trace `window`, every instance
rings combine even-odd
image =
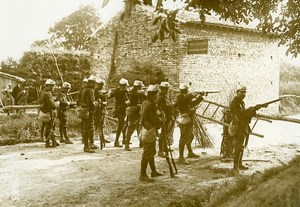
[[[208,54],[208,40],[206,39],[202,40],[188,40],[187,50],[187,54]]]

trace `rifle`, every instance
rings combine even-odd
[[[279,98],[271,101],[256,105],[255,107],[264,107],[264,108],[268,107],[269,104],[275,103],[282,100],[282,98]]]
[[[166,156],[166,160],[168,164],[171,178],[175,178],[176,177],[175,175],[176,174],[178,173],[176,165],[171,151],[170,150],[171,148],[170,143],[167,136],[166,137],[166,132],[165,121],[163,121],[162,124],[162,128],[164,139],[163,139],[165,143],[168,147],[167,155]],[[171,165],[170,158],[171,156],[171,159],[172,163]],[[173,167],[174,167],[174,169],[173,171]],[[175,169],[175,174],[174,173],[174,172]],[[168,156],[170,155],[170,157]],[[174,166],[172,167],[172,165]]]
[[[49,135],[51,139],[52,145],[52,147],[56,147],[57,145],[55,137],[55,132],[54,134],[55,130],[55,122],[54,118],[55,120],[54,114],[54,110],[51,110],[50,113],[50,133]]]
[[[203,96],[206,96],[210,93],[217,93],[221,92],[217,90],[212,90],[210,91],[194,91],[193,93],[198,95],[199,94]]]

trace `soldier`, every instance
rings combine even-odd
[[[145,98],[145,91],[141,90],[143,85],[142,81],[136,80],[135,80],[133,85],[133,89],[130,91],[129,100],[130,101],[129,105],[126,110],[127,120],[128,125],[126,134],[125,149],[125,150],[130,151],[131,151],[131,149],[129,145],[130,143],[131,137],[134,131],[139,129],[137,127],[139,122],[140,116],[140,109],[141,105]]]
[[[41,92],[39,101],[41,106],[40,110],[41,110],[40,114],[44,127],[45,128],[41,130],[44,130],[43,135],[45,135],[46,140],[45,144],[45,148],[52,147],[56,147],[58,144],[55,139],[54,133],[55,127],[54,121],[56,116],[56,115],[55,111],[58,105],[57,101],[56,103],[55,101],[52,93],[55,85],[55,81],[48,79],[45,83],[46,86],[42,92]],[[52,145],[50,145],[50,138],[52,142]]]
[[[74,143],[70,141],[67,132],[68,123],[67,120],[67,111],[69,107],[73,107],[75,104],[68,101],[67,96],[68,93],[71,88],[71,84],[67,82],[64,82],[62,85],[61,91],[57,94],[56,100],[59,101],[59,107],[57,110],[58,113],[57,113],[59,121],[60,142],[61,143],[65,142],[65,144],[72,144]]]
[[[238,123],[237,131],[235,135],[234,136],[234,159],[233,172],[234,174],[238,174],[240,169],[241,170],[247,170],[248,168],[249,167],[243,165],[242,162],[242,158],[244,149],[247,145],[250,131],[249,123],[251,122],[251,118],[256,115],[256,110],[258,110],[262,107],[261,105],[257,105],[254,107],[250,107],[247,109],[245,108],[245,104],[243,100],[245,98],[246,94],[246,87],[244,86],[239,86],[236,91],[237,94],[233,99],[230,104],[230,109],[233,115],[233,119],[236,119],[235,122]]]
[[[159,137],[159,147],[158,156],[162,157],[166,157],[166,153],[167,153],[169,149],[168,148],[167,143],[171,145],[173,143],[172,136],[175,124],[175,109],[173,105],[168,100],[167,95],[169,90],[170,84],[167,82],[161,82],[160,86],[160,90],[157,101],[157,106],[159,110],[163,113],[165,119],[160,136]]]
[[[220,153],[222,162],[227,162],[232,160],[233,152],[233,137],[229,134],[228,130],[228,126],[223,125],[223,138],[221,144],[221,151]],[[228,109],[224,109],[223,114],[224,112],[224,122],[228,124],[231,122],[233,117],[231,111]]]
[[[99,78],[98,77],[96,81],[95,98],[98,102],[98,107],[96,108],[95,115],[95,129],[99,131],[99,136],[100,144],[102,139],[103,144],[102,148],[105,144],[106,143],[110,143],[110,141],[105,139],[103,130],[105,117],[106,113],[107,100],[107,96],[106,95],[107,91],[103,91],[103,87],[105,83],[105,81]]]
[[[78,98],[76,103],[79,107],[80,106],[81,98],[81,96],[83,89],[87,87],[88,79],[89,78],[84,78],[82,81],[82,85],[80,89],[78,94]]]
[[[161,126],[162,123],[157,113],[156,101],[159,88],[157,85],[149,85],[147,92],[146,100],[144,102],[141,107],[141,118],[140,123],[143,131],[150,134],[145,136],[145,140],[143,142],[143,152],[141,162],[141,173],[139,177],[140,180],[149,182],[154,181],[152,178],[149,178],[146,172],[148,164],[148,162],[151,169],[151,177],[155,177],[164,175],[156,170],[154,157],[156,153],[156,135],[157,131]]]
[[[88,116],[86,119],[82,118],[82,137],[84,146],[83,151],[85,152],[92,153],[95,151],[90,147],[91,145],[94,149],[93,143],[94,145],[94,137],[93,139],[94,133],[94,112],[96,108],[98,105],[97,101],[95,99],[94,88],[95,90],[96,77],[92,75],[88,78],[88,82],[87,85],[84,89],[83,87],[82,93],[80,99],[80,105],[87,113],[88,111]]]
[[[114,117],[118,119],[118,125],[116,134],[116,138],[114,144],[115,147],[123,147],[119,142],[119,138],[122,131],[123,137],[124,142],[126,138],[125,132],[126,130],[125,126],[126,122],[126,110],[128,98],[128,94],[127,87],[129,85],[127,79],[121,78],[119,82],[119,86],[114,92],[111,97],[115,97],[115,102]]]
[[[196,94],[188,93],[188,85],[184,84],[180,84],[179,88],[180,92],[180,93],[177,97],[176,104],[180,113],[181,116],[185,118],[184,122],[179,123],[180,130],[179,151],[179,163],[184,164],[189,164],[189,162],[184,159],[184,148],[186,144],[188,151],[188,158],[196,158],[200,155],[196,155],[192,150],[191,144],[194,137],[193,134],[193,130],[194,116],[196,112],[195,106],[197,106],[203,99],[202,94]]]

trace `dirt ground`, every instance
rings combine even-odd
[[[197,159],[188,159],[191,165],[177,165],[178,171],[177,178],[170,178],[167,162],[164,158],[155,157],[157,169],[165,172],[165,176],[157,177],[153,183],[142,182],[138,179],[140,168],[140,161],[142,149],[138,147],[138,141],[135,135],[132,140],[132,151],[128,152],[121,148],[114,148],[112,142],[103,150],[97,150],[92,154],[85,153],[79,137],[75,138],[75,143],[71,145],[62,145],[56,148],[45,149],[43,143],[22,144],[13,146],[0,146],[0,178],[1,182],[0,189],[0,206],[114,206],[167,206],[171,203],[192,196],[199,196],[203,191],[214,185],[220,186],[234,181],[238,176],[233,177],[231,173],[232,163],[222,163],[219,159],[219,149],[221,138],[221,128],[215,125],[208,125],[208,130],[215,142],[215,149],[205,149],[194,146],[194,151],[201,156]],[[273,167],[285,165],[293,158],[300,153],[300,125],[281,122],[274,122],[270,124],[261,125],[258,129],[265,134],[265,139],[251,138],[248,148],[245,152],[244,159],[249,166],[249,170],[241,172],[242,175],[255,175]],[[292,179],[298,186],[298,190],[293,192],[299,195],[299,167],[289,173],[294,176],[287,180],[284,176],[276,178],[268,184],[255,189],[249,189],[247,195],[242,194],[234,199],[219,204],[226,206],[239,206],[247,200],[256,196],[249,193],[261,189],[255,193],[260,195],[261,200],[265,199],[274,192],[274,186],[279,189],[278,196],[290,189]],[[176,129],[173,155],[176,161],[178,156],[178,129]],[[250,202],[248,206],[263,206],[256,203]],[[300,205],[298,200],[291,198],[293,202]]]

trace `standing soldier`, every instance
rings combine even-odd
[[[145,91],[141,90],[143,85],[142,81],[136,80],[135,80],[133,85],[133,89],[130,91],[129,100],[130,101],[129,105],[126,110],[128,125],[126,133],[126,135],[125,150],[130,151],[131,151],[131,149],[129,145],[130,143],[131,137],[135,129],[136,131],[137,129],[140,117],[140,109],[141,105],[145,98]]]
[[[223,130],[220,155],[221,155],[221,161],[223,162],[227,162],[232,160],[233,154],[233,137],[229,134],[228,130],[228,126],[223,125]],[[223,114],[224,112],[224,122],[228,124],[231,122],[233,117],[231,112],[230,109],[224,109]]]
[[[88,78],[88,82],[87,85],[84,89],[83,87],[82,93],[80,99],[80,105],[84,110],[88,112],[88,118],[84,119],[82,119],[82,135],[84,147],[83,152],[93,153],[95,151],[94,150],[90,148],[93,147],[94,149],[93,143],[94,145],[94,137],[93,139],[94,133],[94,112],[96,108],[98,105],[97,101],[95,99],[94,88],[95,90],[96,77],[92,75]]]
[[[73,106],[76,104],[68,102],[67,95],[68,93],[71,88],[71,84],[67,82],[64,82],[62,86],[61,90],[57,95],[56,100],[59,101],[59,107],[57,110],[58,113],[57,113],[59,121],[60,142],[61,143],[65,142],[67,144],[72,144],[74,143],[70,141],[67,132],[68,123],[67,120],[67,112],[68,108]]]
[[[103,91],[103,88],[105,81],[99,78],[96,81],[95,98],[97,102],[98,100],[98,107],[96,108],[95,115],[95,126],[96,132],[98,129],[99,135],[99,139],[101,144],[103,144],[101,147],[105,146],[105,143],[110,143],[110,141],[105,139],[103,130],[105,117],[106,113],[107,99],[106,93],[107,92]]]
[[[52,142],[52,147],[56,147],[58,144],[55,139],[54,133],[55,127],[54,123],[55,117],[56,116],[55,111],[58,105],[55,101],[52,93],[55,85],[55,81],[48,79],[45,83],[46,86],[40,95],[40,99],[39,101],[41,105],[41,109],[40,116],[44,126],[44,129],[43,136],[44,134],[46,139],[45,146],[47,148],[51,147],[50,142],[50,137]]]
[[[240,169],[241,170],[247,170],[248,168],[249,167],[243,165],[242,162],[242,158],[244,150],[244,149],[247,145],[250,131],[250,127],[249,124],[251,121],[252,117],[256,115],[256,110],[258,110],[263,106],[259,105],[258,105],[254,107],[250,107],[247,109],[245,108],[245,104],[243,100],[245,98],[246,94],[246,87],[244,86],[240,86],[236,89],[237,94],[233,99],[230,104],[230,109],[233,115],[233,120],[234,118],[235,123],[238,123],[238,126],[236,134],[234,136],[234,161],[233,170],[234,174],[238,174]]]
[[[115,102],[114,117],[118,119],[118,125],[116,134],[116,138],[114,144],[115,147],[123,147],[119,142],[119,138],[122,131],[123,137],[124,142],[126,138],[125,132],[126,130],[125,126],[126,122],[126,110],[128,98],[128,94],[127,87],[129,85],[127,79],[121,78],[119,82],[119,86],[114,92],[111,97],[115,97]]]
[[[158,109],[162,112],[165,119],[160,136],[159,137],[159,147],[158,156],[162,157],[166,157],[166,153],[167,153],[169,149],[168,148],[167,143],[171,145],[173,143],[172,136],[175,124],[175,109],[173,105],[168,100],[167,96],[169,89],[170,85],[169,82],[161,82],[160,86],[160,90],[157,101],[157,105]]]
[[[181,116],[184,117],[185,121],[180,123],[179,121],[179,124],[180,130],[179,151],[179,163],[184,164],[190,164],[184,158],[184,148],[186,144],[188,151],[188,158],[196,158],[200,155],[196,155],[192,150],[191,144],[194,137],[193,134],[193,128],[194,118],[196,111],[195,106],[197,106],[203,99],[202,94],[196,94],[188,93],[188,85],[182,83],[179,87],[180,93],[177,97],[176,104],[177,106]]]
[[[141,169],[140,180],[149,182],[154,181],[152,178],[149,178],[146,172],[147,170],[148,162],[151,169],[151,177],[155,177],[164,175],[156,170],[154,157],[156,153],[156,135],[157,131],[161,126],[162,123],[157,113],[156,101],[159,88],[157,85],[149,85],[147,92],[146,100],[143,103],[141,107],[141,118],[140,123],[143,131],[143,135],[145,131],[145,135],[143,143],[143,152],[141,162]]]

